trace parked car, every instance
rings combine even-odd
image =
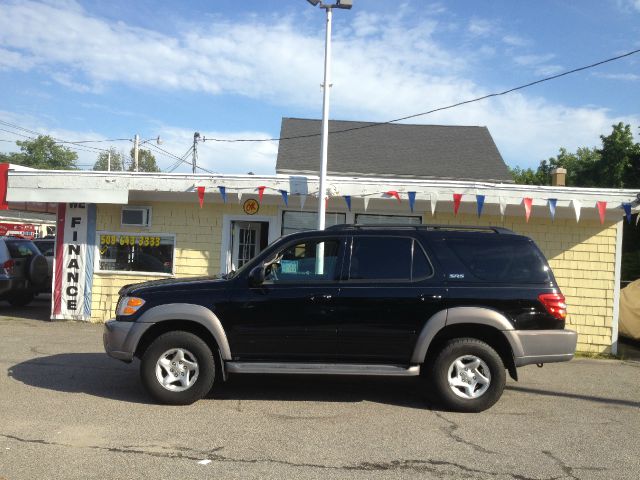
[[[48,273],[47,261],[32,241],[20,238],[6,236],[0,238],[0,300],[7,300],[12,306],[24,306],[31,302],[35,294],[46,284]]]
[[[42,238],[34,239],[33,242],[38,248],[47,261],[48,271],[48,276],[46,280],[43,284],[40,291],[43,292],[51,292],[51,287],[53,275],[53,268],[55,252],[55,238],[49,237]]]
[[[173,404],[189,404],[205,396],[217,378],[226,379],[229,374],[258,373],[415,376],[421,374],[446,407],[460,411],[474,412],[488,409],[501,397],[506,381],[505,369],[516,380],[518,366],[571,360],[576,349],[577,333],[565,329],[566,303],[546,260],[532,240],[502,228],[435,226],[340,226],[284,236],[238,270],[221,278],[169,279],[122,287],[114,319],[105,323],[104,343],[107,354],[127,362],[138,356],[143,384],[156,401]]]

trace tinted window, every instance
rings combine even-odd
[[[316,240],[306,240],[286,248],[273,257],[267,263],[273,262],[267,268],[265,280],[277,283],[330,281],[336,279],[339,244],[339,240],[329,240],[320,242]]]
[[[413,280],[429,277],[432,275],[433,271],[431,265],[428,260],[424,252],[418,243],[414,240],[413,253]]]
[[[354,237],[353,242],[349,278],[353,280],[411,280],[412,238],[378,237]]]
[[[486,234],[467,238],[449,238],[445,241],[455,254],[476,278],[483,280],[497,282],[534,283],[545,283],[550,281],[549,269],[543,257],[531,243],[524,239],[517,239]]]
[[[288,211],[283,211],[282,230],[282,235],[303,231],[313,230],[317,228],[318,218],[316,213],[312,212]],[[344,224],[346,221],[346,214],[342,213],[326,213],[325,220],[327,227],[339,224]]]
[[[53,256],[54,254],[54,241],[48,240],[43,240],[39,241],[33,241],[44,256]]]
[[[12,258],[25,258],[40,254],[39,250],[37,248],[31,241],[17,240],[7,240],[6,245],[9,251]]]

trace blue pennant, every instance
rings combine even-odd
[[[224,203],[226,203],[227,199],[226,194],[226,187],[224,186],[218,186],[219,191]]]
[[[351,196],[349,195],[345,195],[344,197],[343,195],[346,204],[348,208],[349,211],[351,211]]]
[[[550,212],[550,217],[551,215],[552,223],[555,219],[556,209],[557,202],[557,199],[553,198],[549,198],[551,199],[548,199],[548,203]]]
[[[416,192],[414,191],[411,191],[407,192],[408,196],[410,209],[412,213],[414,212],[414,208],[416,196]]]
[[[478,217],[480,217],[482,213],[483,208],[485,199],[485,195],[476,195],[477,203],[477,209]]]
[[[631,208],[631,204],[629,203],[625,203],[621,205],[624,210],[625,214],[628,224],[631,224],[632,220]]]
[[[279,190],[282,196],[283,201],[286,207],[287,205],[288,207],[288,192],[285,190]]]

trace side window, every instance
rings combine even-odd
[[[358,237],[353,238],[351,261],[349,275],[349,280],[401,280],[410,281],[412,272],[412,252],[413,240],[409,238],[381,237]]]
[[[338,267],[338,259],[340,242],[336,239],[322,241],[314,240],[306,240],[281,250],[277,255],[267,262],[267,268],[265,280],[275,283],[296,283],[303,282],[332,281],[336,279]]]
[[[429,277],[433,274],[433,269],[424,252],[424,251],[418,243],[418,242],[414,240],[413,245],[413,262],[412,279],[414,280],[423,279]]]

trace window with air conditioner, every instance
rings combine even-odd
[[[122,207],[121,222],[122,226],[138,226],[147,227],[151,226],[151,207],[128,207]]]

